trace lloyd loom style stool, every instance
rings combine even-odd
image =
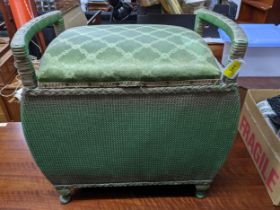
[[[239,95],[235,80],[222,80],[221,70],[207,45],[200,36],[205,22],[209,22],[223,29],[230,37],[233,43],[229,61],[243,57],[247,46],[247,39],[238,25],[225,17],[204,9],[197,11],[195,28],[196,32],[179,27],[163,25],[105,25],[76,27],[64,31],[63,19],[60,12],[56,11],[35,18],[19,29],[12,41],[11,46],[24,87],[21,103],[21,119],[26,140],[34,159],[44,174],[60,193],[61,203],[69,202],[74,188],[95,187],[147,185],[167,185],[194,184],[197,190],[196,197],[202,197],[227,156],[236,131],[237,119],[239,115]],[[28,46],[33,35],[52,23],[58,36],[50,43],[42,58],[39,72],[35,72],[29,57]]]

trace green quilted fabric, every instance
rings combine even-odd
[[[55,40],[51,42],[42,58],[40,69],[38,76],[39,82],[88,82],[133,81],[151,81],[201,79],[215,79],[220,77],[220,71],[215,59],[207,45],[197,33],[180,27],[164,25],[101,25],[99,26],[88,26],[78,27],[67,30],[58,36]]]

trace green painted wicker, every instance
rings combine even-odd
[[[239,97],[236,82],[226,84],[219,80],[212,82],[187,82],[180,83],[175,81],[149,84],[136,81],[132,84],[124,80],[122,84],[114,83],[98,85],[86,88],[82,87],[66,88],[55,87],[51,88],[38,87],[37,78],[30,64],[27,47],[30,40],[30,36],[47,25],[59,23],[63,30],[60,12],[52,12],[30,22],[17,32],[11,45],[19,71],[23,79],[24,89],[21,104],[21,114],[24,133],[31,152],[37,164],[45,175],[60,193],[62,203],[69,202],[73,188],[140,185],[191,184],[196,186],[196,196],[201,198],[222,165],[230,149],[236,130],[237,120],[239,113]],[[203,10],[198,15],[204,21],[222,18],[212,13],[208,13]],[[238,41],[232,55],[245,55],[235,51],[239,45]],[[236,42],[237,33],[233,33],[231,39]],[[223,17],[220,21],[227,25],[227,19]],[[235,24],[233,30],[240,30]],[[232,23],[226,27],[232,28]],[[247,37],[242,37],[245,42]]]
[[[200,9],[196,11],[197,16],[196,14],[195,31],[198,33],[202,35],[204,26],[207,22],[212,24],[224,30],[230,38],[232,43],[232,46],[230,51],[230,55],[228,61],[230,62],[231,60],[243,58],[245,54],[247,48],[248,42],[247,38],[243,30],[233,21],[220,14],[210,11],[206,9]]]
[[[34,35],[39,32],[46,27],[53,24],[57,35],[59,35],[64,29],[64,24],[61,12],[57,11],[54,11],[38,17],[33,19],[19,29],[14,36],[11,43],[11,48],[14,56],[18,71],[21,75],[22,83],[25,87],[37,87],[37,79],[33,65],[29,56],[29,43]]]

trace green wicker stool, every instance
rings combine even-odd
[[[224,80],[221,74],[220,66],[216,61],[207,45],[200,36],[205,22],[209,22],[225,30],[231,38],[233,46],[229,60],[243,58],[247,45],[247,39],[241,29],[232,21],[221,15],[202,9],[197,12],[195,32],[179,27],[163,25],[107,25],[78,27],[64,31],[61,13],[56,11],[35,18],[18,30],[12,41],[11,46],[24,87],[21,103],[21,119],[26,140],[35,161],[49,181],[54,185],[60,194],[61,203],[69,203],[72,190],[76,188],[118,186],[195,184],[198,198],[202,198],[225,159],[230,149],[236,130],[237,119],[239,115],[239,98],[236,80]],[[29,57],[28,46],[33,35],[52,23],[58,36],[51,42],[42,58],[39,72],[35,72]]]

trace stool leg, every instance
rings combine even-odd
[[[196,192],[195,196],[200,199],[204,198],[206,195],[206,193],[210,186],[210,184],[197,184],[195,185],[196,191]]]
[[[65,187],[56,187],[56,189],[59,193],[60,195],[59,197],[61,204],[66,204],[70,202],[71,200],[71,188]]]

